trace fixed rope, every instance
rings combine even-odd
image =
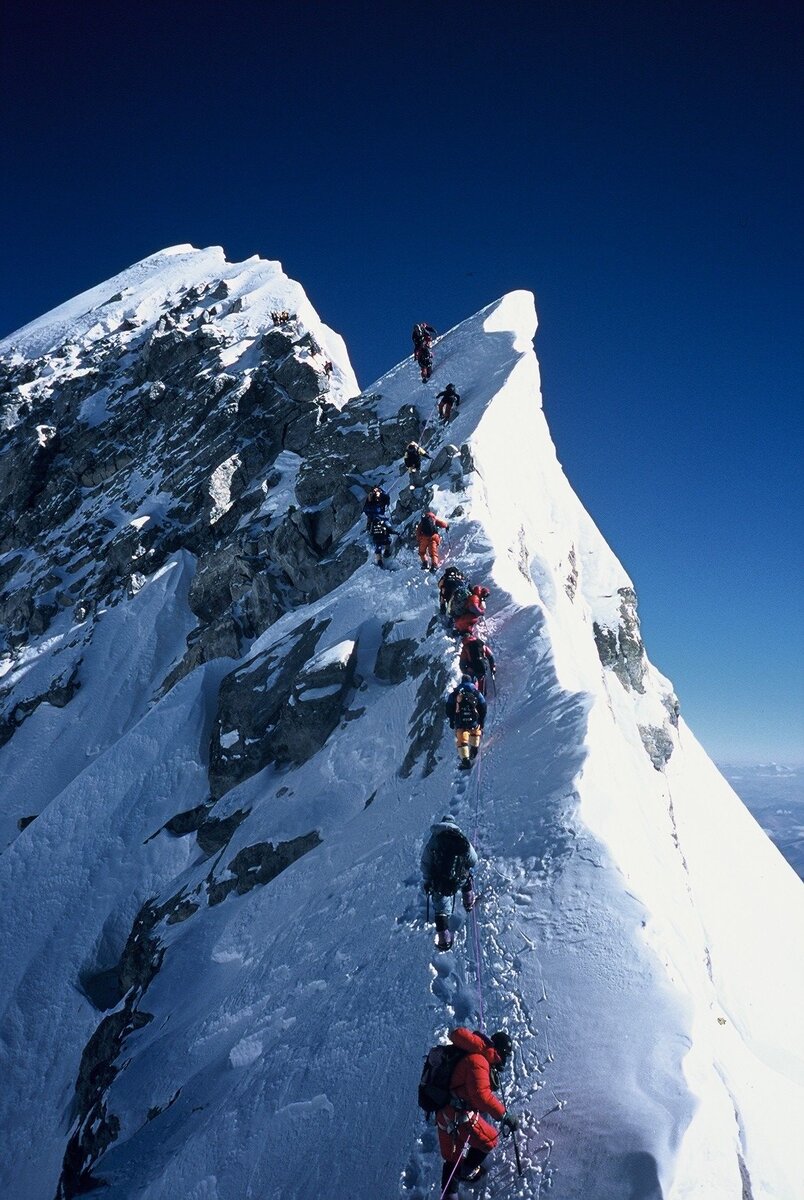
[[[444,1200],[448,1194],[452,1183],[464,1154],[471,1134],[471,1126],[467,1131],[464,1141],[454,1165],[440,1196],[440,1200]]]
[[[477,907],[476,902],[471,911],[473,944],[474,949],[478,997],[478,1010],[480,1029],[485,1031],[485,1012],[483,990],[483,979],[482,958],[479,928],[477,917]],[[472,841],[476,848],[479,842],[480,808],[482,789],[482,743],[478,748],[477,763],[475,777],[475,796],[474,819]]]

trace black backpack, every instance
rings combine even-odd
[[[465,579],[463,578],[458,581],[451,594],[450,601],[450,613],[453,618],[461,616],[469,599],[472,594]]]
[[[445,829],[438,833],[432,854],[432,866],[431,871],[433,888],[442,896],[454,895],[458,887],[467,876],[469,845],[468,839],[459,830]]]
[[[407,448],[404,458],[404,465],[407,467],[414,467],[418,469],[420,465],[420,456],[418,450],[413,448]]]
[[[487,666],[485,650],[485,643],[479,638],[473,638],[466,644],[466,658],[471,667],[473,673],[477,676],[484,676],[486,672]]]
[[[441,1110],[453,1101],[450,1089],[450,1083],[453,1071],[465,1052],[453,1045],[438,1045],[430,1049],[425,1059],[418,1090],[418,1105],[428,1116]]]
[[[437,532],[437,526],[434,518],[431,513],[426,513],[422,518],[418,527],[418,531],[422,536],[431,537]]]
[[[479,721],[479,709],[476,696],[461,686],[456,699],[456,711],[457,723],[462,727],[475,727]]]
[[[442,582],[442,592],[446,602],[451,602],[457,591],[462,587],[466,587],[466,579],[457,567],[448,567],[444,575]]]

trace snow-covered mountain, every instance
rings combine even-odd
[[[0,780],[0,1057],[0,1195],[18,1200],[79,1196],[102,1182],[108,1200],[268,1200],[438,1197],[436,1139],[415,1105],[423,1053],[454,1024],[507,1029],[517,1042],[505,1100],[521,1117],[522,1176],[504,1143],[480,1196],[580,1200],[790,1200],[804,1193],[798,1135],[804,1116],[802,885],[706,756],[681,718],[673,689],[645,657],[633,585],[565,481],[541,409],[532,296],[513,292],[439,339],[429,387],[408,359],[359,395],[345,348],[275,262],[227,263],[221,251],[176,247],[148,259],[0,342],[4,439],[0,453]],[[390,491],[394,524],[407,535],[425,503],[450,522],[447,557],[492,589],[486,625],[499,665],[483,752],[472,773],[458,775],[442,699],[457,674],[457,646],[438,618],[435,579],[420,570],[407,536],[387,571],[369,560],[360,508],[370,481]],[[477,932],[456,912],[454,950],[436,954],[416,868],[429,823],[450,811],[479,846]],[[431,456],[423,489],[410,491],[399,460],[423,424]],[[464,399],[446,432],[433,422],[433,394],[452,379]]]

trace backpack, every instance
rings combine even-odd
[[[425,1059],[418,1090],[418,1105],[428,1116],[441,1110],[453,1101],[450,1086],[452,1074],[457,1064],[466,1053],[453,1045],[438,1045],[431,1048]]]
[[[448,567],[444,575],[441,586],[444,597],[447,602],[451,601],[461,586],[466,584],[465,578],[458,568],[454,567]]]
[[[453,618],[458,617],[462,614],[469,599],[471,592],[464,578],[462,579],[455,588],[452,593],[450,601],[450,613]]]
[[[407,467],[414,467],[418,469],[420,465],[420,456],[418,450],[413,448],[408,448],[404,457],[404,465]]]
[[[473,727],[479,723],[479,710],[476,696],[461,686],[456,699],[456,713],[457,723],[462,727]]]
[[[434,889],[442,896],[454,895],[459,885],[466,878],[469,843],[466,837],[458,830],[445,829],[439,832],[432,853],[432,881]]]
[[[427,537],[431,537],[436,534],[437,530],[435,519],[431,513],[426,513],[422,518],[419,524],[417,532],[423,536]]]
[[[480,638],[474,637],[465,644],[466,653],[465,657],[471,667],[474,674],[480,676],[485,675],[487,667],[485,648],[485,644]]]

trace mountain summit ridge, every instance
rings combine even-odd
[[[408,358],[359,395],[345,349],[275,263],[226,264],[221,251],[177,247],[153,256],[0,343],[6,446],[0,456],[0,573],[5,641],[0,680],[0,769],[4,773],[0,1028],[8,1084],[1,1102],[8,1146],[0,1172],[5,1195],[76,1197],[101,1179],[111,1200],[330,1195],[437,1196],[438,1157],[413,1103],[422,1054],[455,1023],[504,1025],[517,1043],[505,1101],[522,1114],[523,1177],[501,1153],[487,1195],[622,1198],[790,1200],[797,1167],[794,1131],[803,1100],[791,1053],[804,987],[790,952],[804,920],[799,882],[702,752],[641,641],[635,587],[563,476],[541,407],[533,296],[512,292],[436,340],[433,384],[424,387]],[[469,781],[458,779],[442,698],[457,674],[455,645],[438,620],[435,586],[405,541],[385,572],[368,558],[360,506],[368,482],[385,485],[395,526],[408,535],[425,504],[450,522],[447,558],[492,589],[486,626],[500,666],[483,753]],[[480,958],[460,917],[451,954],[433,953],[415,866],[430,822],[449,809],[481,851]],[[399,466],[407,441],[422,437],[433,455],[414,491]],[[463,396],[459,412],[444,431],[433,420],[433,394],[450,379]]]

